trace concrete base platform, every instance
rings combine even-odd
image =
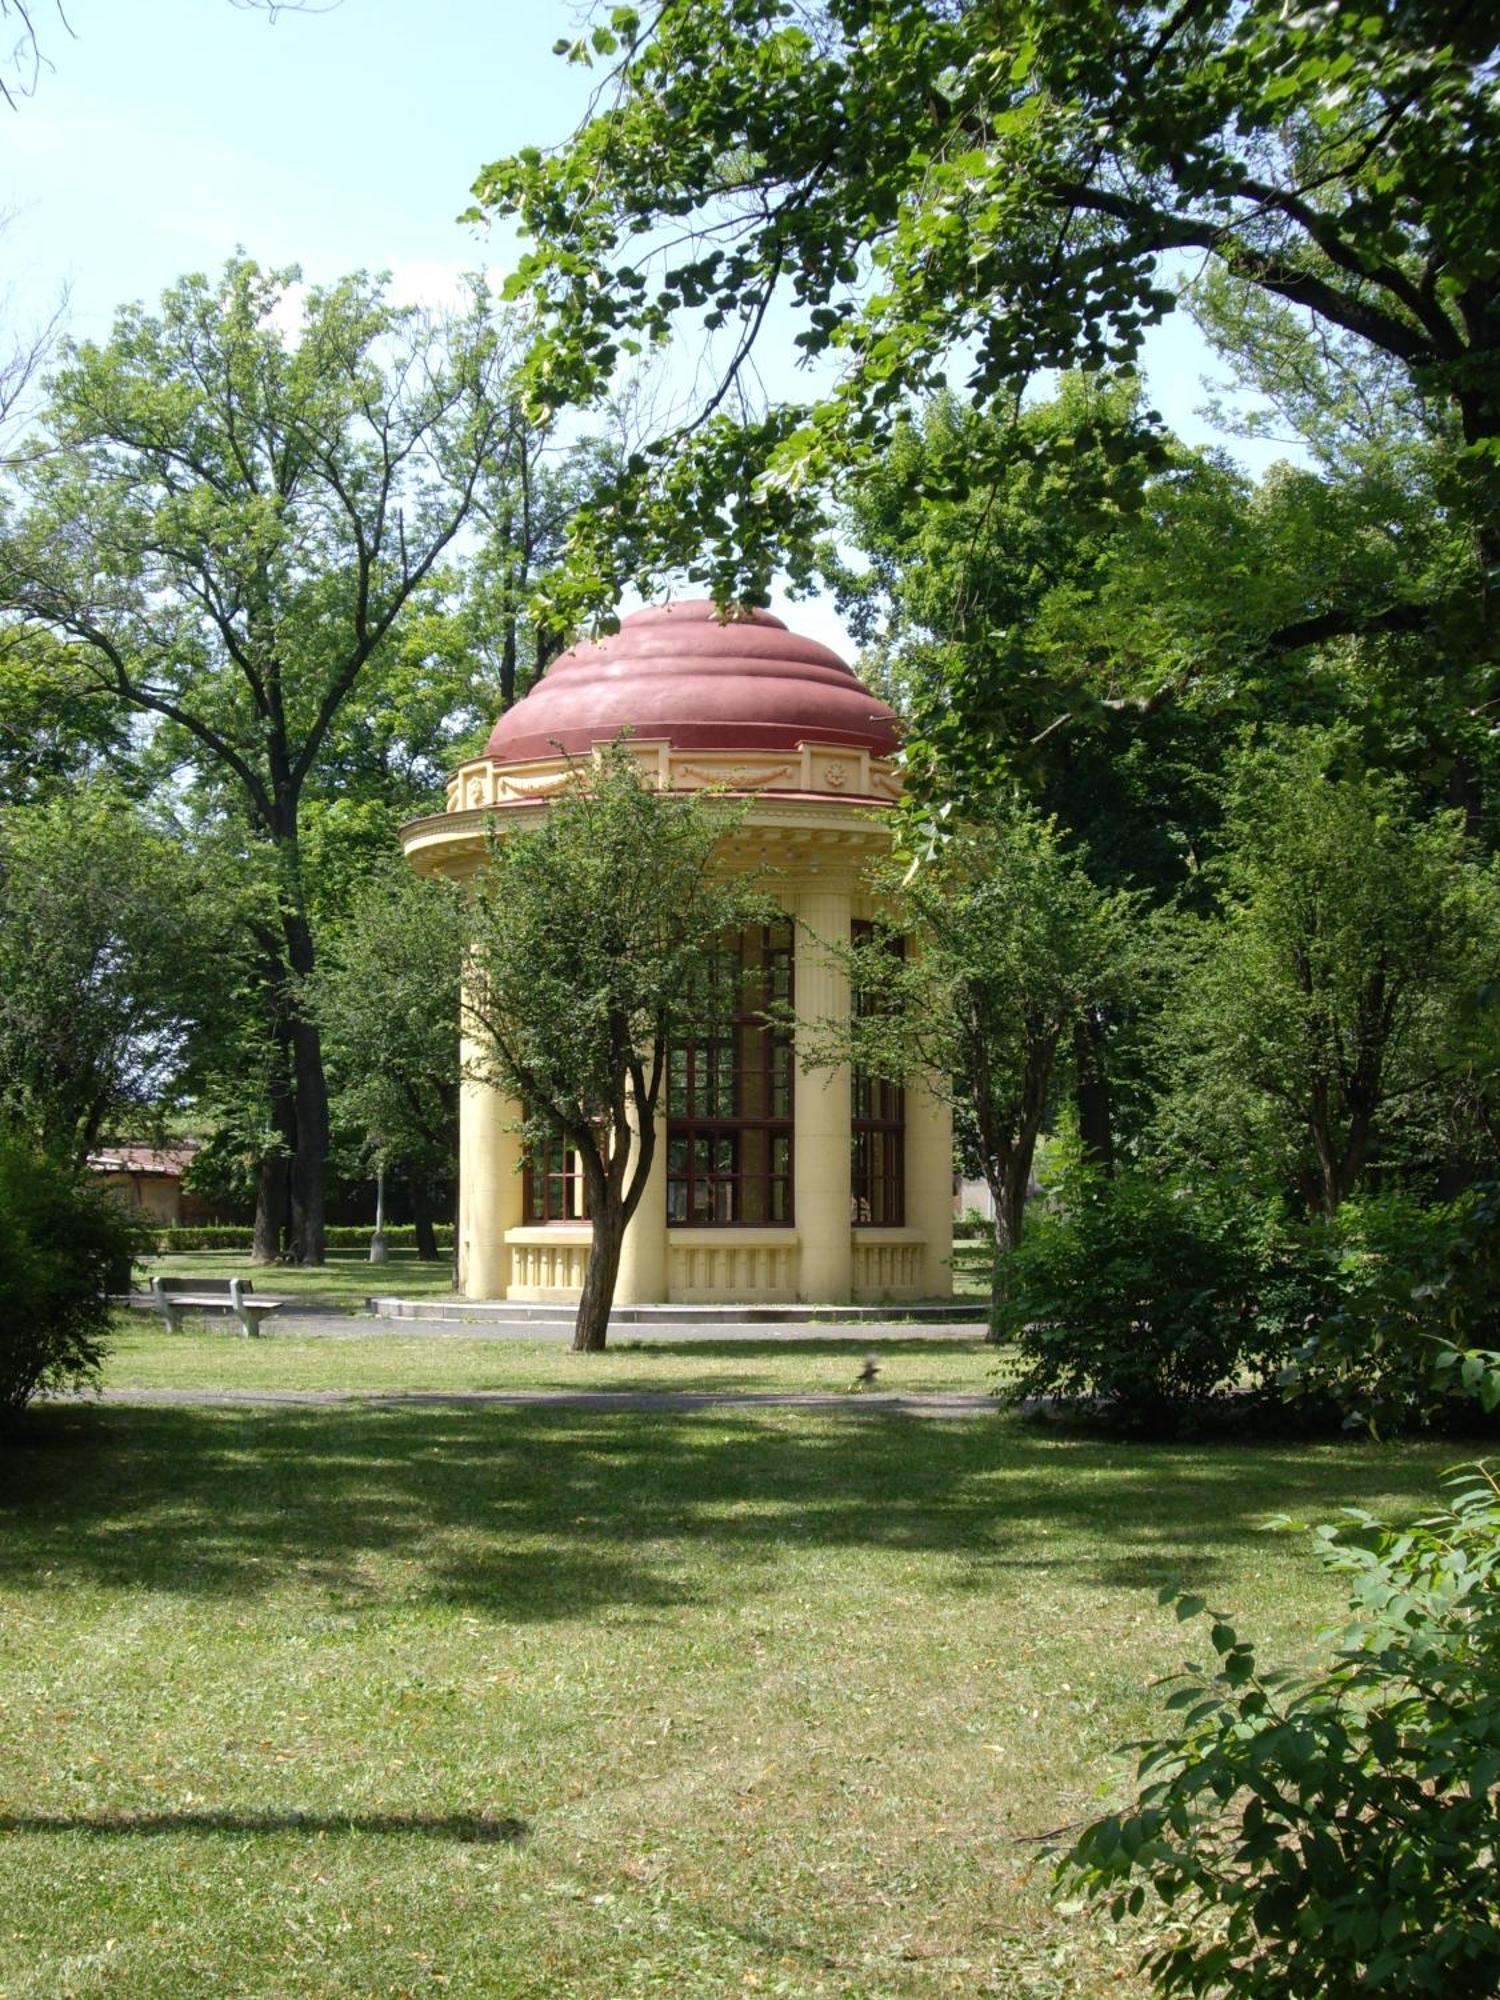
[[[725,1304],[649,1304],[613,1307],[610,1326],[636,1325],[664,1327],[874,1325],[911,1322],[921,1326],[982,1324],[987,1318],[987,1304],[980,1299],[901,1305]],[[573,1305],[516,1301],[418,1300],[371,1296],[365,1304],[378,1318],[394,1320],[441,1320],[494,1325],[572,1325],[577,1315]]]

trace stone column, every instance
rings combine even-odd
[[[804,1071],[799,1060],[794,1077],[794,1181],[795,1219],[800,1249],[798,1296],[803,1301],[843,1303],[852,1298],[853,1274],[851,1223],[851,1075],[847,1064]],[[795,950],[795,1005],[799,1020],[847,1023],[850,1007],[848,972],[832,956],[828,947],[849,945],[851,925],[851,894],[847,882],[831,881],[811,884],[794,896],[792,912],[798,920]]]
[[[640,1203],[623,1236],[614,1302],[623,1305],[665,1303],[668,1296],[668,1272],[666,1198],[667,1119],[664,1109],[659,1109],[656,1120],[655,1149],[649,1176]],[[629,1105],[633,1133],[638,1129],[633,1094]]]
[[[906,1088],[905,1189],[905,1217],[907,1225],[925,1235],[922,1282],[923,1296],[947,1298],[952,1292],[952,1114],[950,1105],[920,1081],[914,1080]]]
[[[495,1299],[506,1296],[510,1265],[504,1232],[522,1223],[523,1184],[519,1168],[522,1149],[520,1134],[508,1128],[519,1116],[519,1108],[491,1086],[466,1077],[460,1093],[460,1284],[466,1298]],[[466,1069],[477,1053],[467,1040],[461,1050]]]

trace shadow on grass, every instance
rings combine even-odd
[[[740,1363],[825,1358],[845,1360],[856,1369],[866,1353],[873,1350],[882,1361],[895,1357],[970,1356],[996,1352],[977,1327],[972,1335],[943,1334],[886,1336],[856,1329],[846,1334],[779,1338],[735,1336],[701,1340],[612,1338],[608,1350],[611,1355],[627,1354],[666,1360],[675,1358]]]
[[[1133,1445],[1042,1436],[1009,1419],[941,1425],[872,1409],[796,1414],[723,1409],[682,1412],[414,1406],[290,1408],[40,1407],[0,1453],[0,1587],[39,1591],[77,1585],[148,1589],[202,1598],[257,1597],[293,1583],[350,1616],[387,1614],[392,1595],[454,1605],[511,1623],[648,1611],[754,1595],[761,1567],[798,1548],[833,1553],[922,1552],[932,1590],[982,1590],[1004,1572],[1036,1570],[1071,1585],[1153,1590],[1165,1583],[1208,1589],[1274,1512],[1321,1519],[1392,1493],[1428,1507],[1451,1447],[1385,1448],[1364,1444]],[[376,1564],[400,1564],[394,1584]]]
[[[522,1819],[476,1813],[439,1815],[377,1814],[324,1815],[302,1811],[228,1812],[200,1811],[134,1813],[129,1811],[111,1814],[0,1814],[0,1835],[83,1834],[110,1838],[124,1836],[170,1836],[213,1834],[256,1837],[287,1833],[303,1836],[414,1836],[474,1845],[517,1843],[527,1838],[530,1828]]]

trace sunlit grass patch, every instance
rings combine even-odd
[[[142,1314],[121,1315],[103,1381],[110,1387],[493,1390],[518,1389],[856,1393],[866,1354],[876,1355],[878,1391],[985,1393],[995,1387],[1003,1361],[978,1333],[928,1334],[873,1340],[854,1330],[825,1329],[778,1339],[654,1339],[645,1328],[622,1327],[604,1354],[576,1355],[564,1339],[433,1336],[402,1332],[396,1322],[373,1323],[367,1335],[302,1334],[269,1321],[261,1339],[244,1339],[232,1319],[194,1321],[176,1335]]]
[[[1031,1836],[1089,1813],[1116,1743],[1147,1727],[1150,1682],[1192,1643],[1155,1595],[1176,1580],[1235,1607],[1279,1648],[1299,1649],[1335,1603],[1297,1541],[1261,1532],[1268,1514],[1425,1504],[1447,1453],[1358,1445],[1141,1448],[1035,1435],[1006,1417],[943,1425],[865,1411],[677,1413],[409,1406],[218,1410],[69,1406],[42,1409],[0,1467],[0,1909],[0,1990],[6,1997],[401,1994],[713,1994],[1086,1996],[1114,1990],[1124,1951],[1105,1931],[1050,1910],[1034,1877]]]

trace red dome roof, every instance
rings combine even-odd
[[[583,643],[555,660],[535,687],[499,720],[486,747],[489,758],[511,764],[584,753],[629,728],[637,738],[697,751],[789,751],[805,740],[890,756],[897,746],[897,719],[830,649],[789,631],[781,620],[762,610],[721,624],[712,602],[698,599],[634,612],[603,643]]]

